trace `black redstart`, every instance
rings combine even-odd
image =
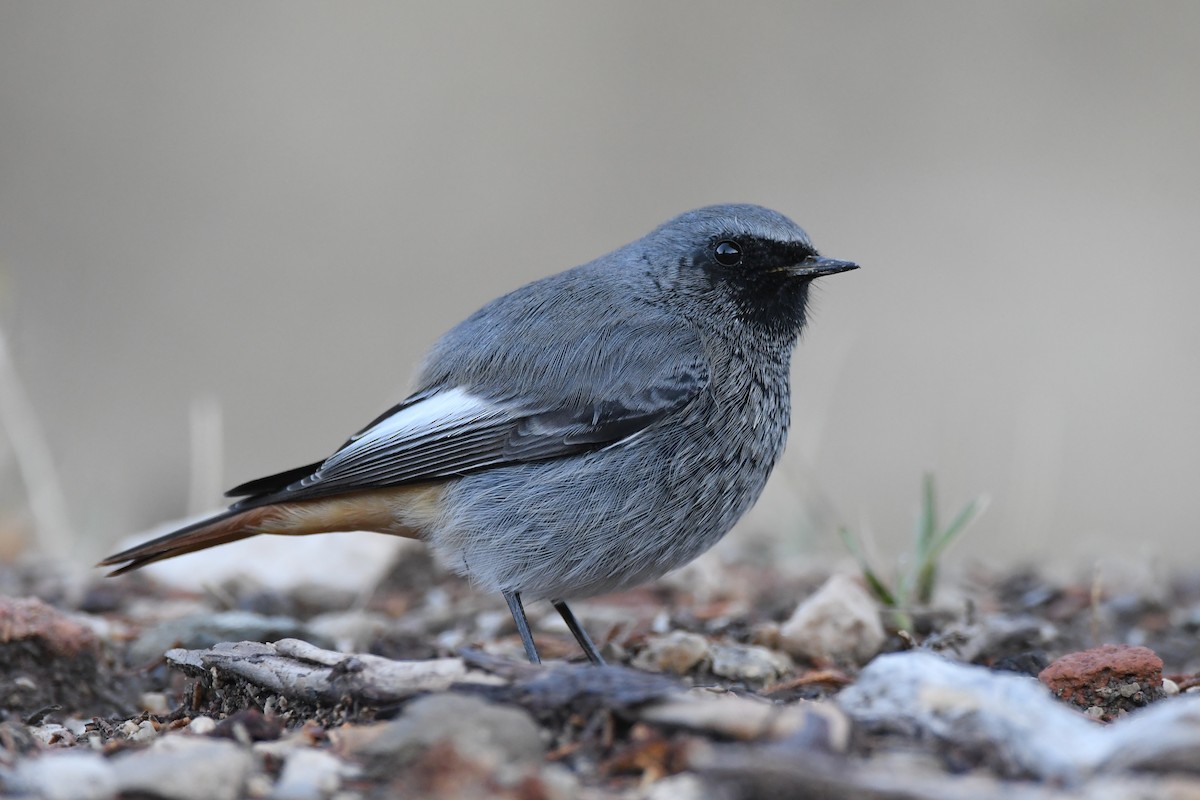
[[[216,516],[109,557],[101,563],[126,573],[147,563],[261,534],[300,535],[349,530],[369,530],[424,540],[444,565],[506,598],[530,661],[539,661],[521,599],[550,599],[591,661],[602,664],[600,653],[564,602],[646,582],[690,561],[718,541],[757,499],[784,446],[790,415],[789,359],[805,320],[809,284],[814,278],[854,269],[856,264],[819,257],[804,230],[779,213],[754,205],[719,205],[684,213],[631,244],[579,267],[536,281],[494,300],[445,334],[426,357],[413,394],[370,424],[325,460],[243,484],[227,494],[243,498]]]

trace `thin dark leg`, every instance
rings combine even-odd
[[[560,614],[578,643],[592,663],[596,665],[605,665],[605,661],[599,653],[598,649],[565,602],[561,600],[555,600],[551,603]]]
[[[519,593],[514,591],[504,590],[502,594],[507,603],[524,646],[528,658],[532,664],[540,664],[541,660],[535,646]]]

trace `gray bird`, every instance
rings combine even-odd
[[[423,362],[414,393],[363,429],[326,460],[246,483],[227,493],[242,498],[221,514],[104,559],[119,574],[159,560],[260,534],[300,535],[345,530],[369,530],[424,540],[444,566],[505,597],[530,661],[540,662],[521,600],[550,599],[591,661],[603,664],[599,651],[563,601],[640,585],[688,562],[715,544],[755,502],[784,447],[790,414],[789,359],[804,323],[809,284],[814,278],[854,269],[857,264],[820,257],[803,230],[780,213],[752,205],[718,205],[681,214],[644,237],[589,263],[526,285],[486,305],[439,339]]]

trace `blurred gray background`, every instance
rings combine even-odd
[[[322,457],[402,395],[419,356],[438,334],[499,292],[608,252],[686,208],[741,200],[776,207],[806,227],[823,254],[859,261],[864,269],[820,284],[810,327],[796,355],[793,433],[786,462],[739,533],[833,554],[838,524],[872,532],[886,561],[907,546],[923,472],[935,473],[946,513],[985,492],[993,504],[955,556],[992,562],[1088,563],[1100,555],[1184,563],[1200,554],[1193,495],[1200,472],[1200,400],[1197,220],[1200,215],[1200,3],[1009,3],[300,3],[6,2],[0,5],[0,324],[9,350],[0,451],[0,528],[28,541],[42,518],[46,547],[94,560],[119,538],[187,512],[219,505],[219,488]]]

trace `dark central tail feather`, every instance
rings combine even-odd
[[[157,561],[258,535],[264,531],[256,529],[271,512],[270,506],[243,511],[231,509],[105,558],[96,566],[113,566],[128,562],[109,573],[109,577],[120,575]]]

